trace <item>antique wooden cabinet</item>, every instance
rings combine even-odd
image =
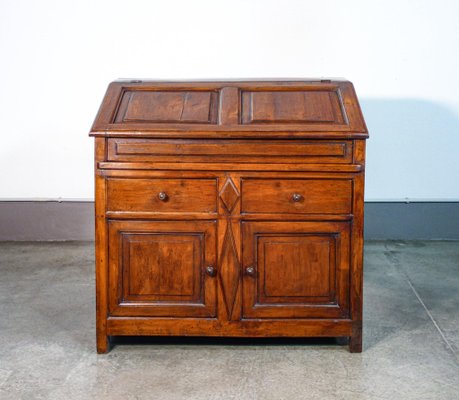
[[[351,352],[360,352],[362,348],[363,199],[366,128],[353,86],[350,82],[335,80],[282,81],[157,82],[149,81],[118,81],[110,84],[91,131],[95,139],[97,334],[97,350],[102,353],[108,351],[110,335],[174,335],[260,337],[347,337]]]

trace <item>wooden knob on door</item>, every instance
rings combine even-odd
[[[215,268],[211,265],[210,265],[206,267],[206,271],[207,275],[212,276],[210,277],[215,277],[217,272]]]
[[[158,195],[159,200],[164,201],[166,201],[168,199],[168,195],[164,192],[160,192]]]

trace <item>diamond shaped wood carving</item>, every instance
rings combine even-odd
[[[224,206],[229,213],[231,213],[239,197],[239,193],[236,188],[231,178],[227,178],[226,182],[221,190],[219,195],[222,202]]]
[[[227,312],[229,318],[230,320],[234,306],[235,300],[240,278],[240,265],[230,221],[228,222],[220,257],[220,281]]]

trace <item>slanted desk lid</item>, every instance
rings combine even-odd
[[[117,81],[110,84],[91,131],[92,136],[106,136],[219,137],[298,137],[302,136],[333,137],[367,137],[367,131],[352,83],[347,81],[327,80],[311,80],[307,81],[241,81],[185,82],[124,81]]]

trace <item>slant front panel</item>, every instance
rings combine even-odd
[[[188,137],[216,139],[215,133],[219,133],[220,138],[247,138],[256,139],[279,138],[305,138],[305,132],[321,132],[329,138],[343,139],[339,132],[347,132],[346,138],[358,137],[367,138],[367,130],[351,83],[346,81],[299,80],[280,82],[276,81],[252,82],[247,81],[191,82],[120,81],[111,83],[93,126],[92,135],[109,137],[115,134],[119,137],[144,137],[179,138]]]

